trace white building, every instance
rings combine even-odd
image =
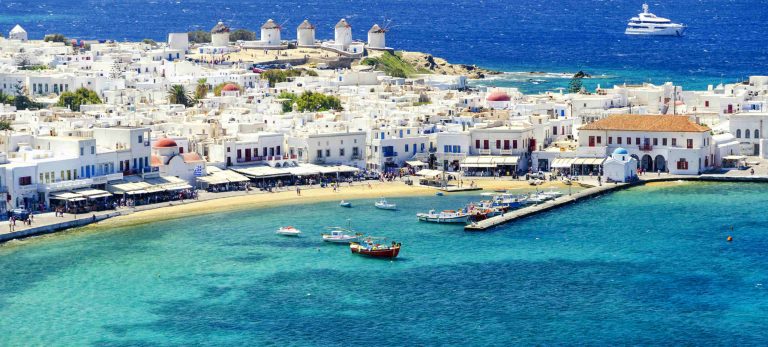
[[[346,20],[342,18],[335,26],[334,33],[334,42],[336,46],[340,47],[340,50],[345,50],[352,42],[352,28],[350,24]]]
[[[266,46],[281,46],[281,27],[273,19],[269,19],[266,23],[261,26],[261,34],[260,38],[262,43]]]
[[[386,47],[385,34],[386,36],[386,30],[382,28],[377,24],[374,24],[372,28],[368,32],[368,48],[375,49],[385,49]]]
[[[638,163],[636,159],[630,156],[628,151],[624,148],[619,147],[615,149],[611,155],[603,164],[603,177],[606,182],[629,182],[636,176]]]
[[[300,47],[310,47],[315,46],[315,26],[305,19],[297,28],[297,45]]]
[[[17,25],[9,32],[8,39],[11,40],[17,40],[23,42],[27,42],[28,40],[28,32],[19,25]]]
[[[183,52],[188,52],[189,48],[189,38],[188,33],[169,33],[168,38],[168,47],[173,50],[177,50]]]
[[[211,33],[211,45],[214,47],[225,47],[229,46],[230,39],[229,38],[230,28],[220,21],[212,28]]]
[[[627,149],[629,155],[637,159],[641,168],[648,172],[668,172],[672,174],[699,174],[713,167],[715,156],[709,128],[694,122],[687,116],[661,115],[617,115],[600,120],[584,126],[579,129],[579,149],[585,152],[602,153],[602,158],[619,147]]]

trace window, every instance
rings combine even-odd
[[[500,149],[501,147],[501,140],[496,140],[496,149]]]
[[[84,147],[80,147],[80,156],[83,156],[84,154]]]
[[[91,146],[91,153],[92,155],[95,154],[95,146]]]
[[[352,154],[353,156],[357,156],[359,155],[359,151],[358,147],[353,147],[352,150]]]
[[[345,154],[345,150],[346,149],[342,148],[339,151],[339,156],[343,157]]]
[[[751,130],[747,129],[745,131],[745,138],[748,139],[750,138],[750,131]]]
[[[318,158],[322,158],[323,157],[322,152],[322,150],[317,150],[317,156]]]
[[[640,138],[638,137],[636,138],[635,139],[635,143],[638,145],[642,144],[641,143]]]
[[[595,136],[589,136],[588,141],[588,146],[590,147],[594,147],[595,145]]]
[[[143,136],[141,135],[138,136],[138,142],[136,142],[140,144],[143,143]]]
[[[25,176],[19,178],[19,184],[20,186],[24,186],[31,185],[32,184],[31,177],[32,176]]]
[[[653,138],[653,145],[656,146],[658,145],[658,138]]]
[[[231,147],[227,147],[227,153],[230,153],[231,151]]]
[[[673,137],[671,140],[671,146],[673,146],[673,147],[677,146],[676,141],[675,137],[674,139]]]
[[[688,163],[685,158],[681,158],[676,164],[677,164],[677,169],[680,170],[687,170],[688,168]]]
[[[688,149],[692,149],[693,147],[693,139],[687,139],[687,147]]]
[[[608,139],[608,143],[609,145],[613,144],[613,137],[610,137],[609,135]]]
[[[512,143],[513,146],[512,147],[513,149],[517,149],[518,147],[517,140],[513,140]]]
[[[759,129],[755,129],[754,132],[754,138],[756,139],[760,138],[759,136],[760,132],[759,134]]]
[[[662,144],[663,146],[667,146],[667,138],[663,138],[662,140]]]
[[[709,105],[710,105],[708,100],[705,100],[704,105],[705,107],[709,107]]]
[[[242,151],[243,150],[239,149],[237,151],[237,157],[238,159],[242,158]]]
[[[444,153],[450,153],[451,151],[451,146],[447,145],[444,145]]]
[[[404,148],[405,152],[408,152],[409,150],[409,145],[407,144],[405,144]]]
[[[330,157],[331,156],[331,152],[330,149],[326,149],[326,157]]]
[[[484,149],[489,149],[489,140],[485,140],[483,141]]]
[[[631,138],[629,137],[626,138],[627,142],[626,140],[627,145],[631,145]]]
[[[602,138],[601,136],[597,136],[596,139],[598,141],[596,141],[598,145],[602,144]]]
[[[736,136],[737,138],[741,138],[741,129],[737,129],[736,132]]]
[[[478,140],[480,139],[476,140],[475,145],[476,149],[480,149],[480,140]]]
[[[552,135],[557,135],[558,128],[556,127],[558,126],[553,126],[552,131]]]
[[[621,137],[617,137],[617,144],[620,145],[622,144],[622,139]]]

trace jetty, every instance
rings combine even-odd
[[[607,193],[653,182],[686,181],[738,182],[768,182],[768,176],[749,176],[743,175],[739,176],[729,175],[707,174],[691,176],[692,175],[673,175],[666,174],[662,175],[649,175],[640,177],[638,181],[630,183],[605,183],[600,186],[597,182],[581,183],[586,189],[535,205],[522,208],[480,221],[469,224],[465,226],[465,231],[483,231],[530,216],[578,202],[587,199],[602,195]]]

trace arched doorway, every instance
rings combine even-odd
[[[665,172],[667,171],[667,167],[665,158],[661,155],[657,155],[655,158],[654,167],[655,167],[655,171],[660,171]]]
[[[654,164],[651,156],[647,154],[643,156],[641,161],[640,162],[640,167],[645,171],[653,171]]]

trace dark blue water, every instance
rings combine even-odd
[[[22,24],[33,37],[41,38],[45,33],[60,32],[75,38],[131,40],[150,38],[163,41],[168,33],[199,29],[208,30],[220,19],[234,27],[255,30],[270,17],[285,25],[284,37],[295,38],[295,27],[307,17],[317,25],[319,38],[332,39],[334,23],[343,16],[352,23],[355,38],[363,39],[372,24],[391,21],[387,44],[398,49],[430,52],[454,62],[474,64],[505,71],[573,72],[581,70],[604,77],[586,83],[591,87],[597,84],[677,81],[687,88],[704,88],[709,84],[739,80],[749,75],[768,73],[768,2],[763,0],[683,0],[650,2],[651,12],[690,26],[684,38],[629,37],[623,34],[628,19],[640,11],[642,1],[611,0],[593,1],[488,0],[478,1],[422,0],[308,1],[286,0],[281,1],[139,0],[47,0],[31,1],[5,0],[0,3],[0,25],[5,33],[16,23]],[[547,90],[566,84],[568,80],[548,79],[539,84],[522,83],[512,76],[486,84],[520,86],[527,91]]]
[[[402,209],[398,212],[375,210],[372,200],[354,201],[354,209],[340,209],[335,202],[217,214],[116,229],[94,228],[0,247],[0,346],[38,345],[159,346],[185,345],[328,346],[377,344],[394,346],[625,345],[698,345],[731,346],[768,344],[768,217],[763,210],[768,198],[767,185],[682,183],[669,186],[648,186],[615,193],[513,223],[487,233],[466,233],[461,227],[420,223],[413,214],[421,209],[455,207],[477,196],[423,197],[392,199]],[[323,226],[343,224],[348,217],[359,230],[403,242],[400,260],[392,262],[352,256],[346,246],[323,244],[319,236]],[[287,222],[305,231],[305,238],[278,237],[273,230]]]

